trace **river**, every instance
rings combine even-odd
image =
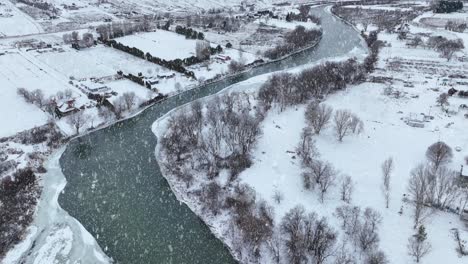
[[[137,116],[78,138],[70,142],[60,159],[60,165],[67,181],[64,192],[59,196],[59,205],[76,219],[91,233],[105,253],[117,263],[235,263],[225,246],[211,233],[209,229],[188,207],[177,200],[166,181],[161,174],[155,158],[156,139],[150,128],[154,121],[176,107],[202,97],[210,95],[241,81],[263,74],[287,69],[331,57],[343,56],[356,48],[364,49],[362,40],[354,29],[328,13],[324,7],[313,8],[312,12],[322,18],[323,38],[316,48],[304,51],[294,55],[285,60],[257,67],[248,72],[191,90],[152,106]]]

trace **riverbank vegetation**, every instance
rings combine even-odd
[[[23,239],[26,234],[27,227],[32,223],[36,210],[36,206],[41,193],[41,189],[38,182],[41,174],[45,173],[46,171],[42,164],[48,155],[55,149],[63,143],[64,136],[60,131],[55,124],[49,124],[19,133],[13,137],[0,138],[0,249],[0,260],[6,253],[6,252]],[[35,151],[29,151],[27,150],[34,147]]]
[[[358,116],[344,110],[333,111],[317,103],[330,94],[343,89],[348,85],[359,83],[365,80],[367,72],[373,69],[369,64],[376,61],[367,59],[365,63],[359,63],[355,58],[340,62],[327,62],[294,74],[288,73],[278,73],[271,75],[265,83],[254,93],[238,92],[226,93],[195,102],[170,115],[166,123],[164,133],[160,138],[160,164],[164,173],[184,185],[190,197],[202,205],[203,214],[213,217],[225,216],[229,225],[224,230],[233,255],[242,262],[272,261],[279,264],[286,260],[290,263],[302,263],[307,260],[322,264],[328,259],[341,243],[338,238],[337,231],[328,223],[328,219],[319,217],[314,213],[307,213],[299,206],[292,209],[281,219],[276,219],[272,206],[256,195],[256,191],[249,186],[241,183],[238,178],[241,173],[255,164],[256,158],[251,155],[262,133],[263,122],[270,112],[282,112],[309,102],[308,120],[312,123],[321,123],[321,128],[325,127],[333,119],[332,123],[337,135],[337,141],[341,141],[345,136],[362,131],[363,125]],[[312,137],[305,130],[304,135],[298,148],[298,154],[303,162],[305,179],[304,188],[310,191],[319,190],[323,199],[331,187],[335,185],[335,171],[327,162],[318,160]],[[369,259],[375,258],[384,263],[386,258],[378,248],[377,228],[380,216],[371,209],[366,209],[361,222],[355,224],[361,229],[349,235],[361,241],[360,251]],[[344,199],[350,199],[351,183],[344,190]],[[346,247],[341,253],[343,258],[353,258]],[[281,193],[277,193],[277,202],[281,203]],[[317,124],[314,131],[319,132]],[[378,47],[373,50],[378,53]]]

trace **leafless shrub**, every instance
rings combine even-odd
[[[284,195],[281,191],[277,190],[276,189],[273,195],[273,200],[278,204],[280,204],[283,199],[284,199]]]
[[[385,254],[380,250],[375,250],[377,251],[373,251],[368,254],[365,260],[365,264],[388,264],[389,262],[389,261]]]

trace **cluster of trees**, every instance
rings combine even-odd
[[[40,89],[36,89],[32,91],[29,91],[24,88],[18,88],[17,90],[17,94],[21,97],[28,103],[33,104],[42,109],[46,104],[46,99],[42,90]]]
[[[284,73],[273,74],[261,87],[258,94],[260,105],[268,110],[273,106],[277,105],[282,112],[286,107],[304,103],[313,98],[320,98],[331,92],[345,88],[347,84],[355,83],[363,80],[365,76],[365,68],[354,59],[350,59],[343,62],[329,62],[304,70],[298,74]]]
[[[319,154],[314,144],[313,133],[318,134],[331,122],[333,109],[325,105],[314,102],[307,106],[305,117],[306,118],[307,126],[303,131],[301,135],[301,139],[296,150],[300,158],[302,167],[305,169],[302,175],[304,188],[307,190],[318,190],[322,204],[329,188],[336,185],[338,172],[330,163],[319,160]],[[359,133],[363,128],[363,122],[353,114],[346,110],[337,110],[333,118],[334,128],[337,134],[338,140],[341,141],[346,134],[353,133]],[[341,178],[340,191],[340,199],[348,203],[351,201],[354,184],[350,176],[344,176]]]
[[[18,169],[13,175],[7,176],[0,179],[0,259],[5,256],[6,252],[23,239],[27,228],[32,222],[36,206],[40,192],[36,179],[36,176],[31,168]]]
[[[433,36],[428,39],[426,44],[428,47],[433,49],[439,52],[442,57],[447,58],[447,60],[450,60],[455,52],[459,51],[463,49],[464,49],[464,44],[462,39],[456,39],[450,40],[442,36]]]
[[[279,44],[275,47],[266,51],[264,54],[267,58],[273,59],[277,59],[289,54],[299,49],[315,44],[321,37],[323,33],[319,30],[313,29],[307,30],[302,26],[298,26],[293,30],[284,35],[285,43]]]
[[[17,88],[17,94],[21,97],[27,102],[35,105],[36,106],[54,116],[55,107],[57,106],[57,102],[72,99],[73,93],[71,89],[66,89],[63,91],[58,91],[56,94],[46,98],[42,90],[40,89],[36,89],[32,91],[29,91],[24,88]]]
[[[335,216],[341,221],[341,227],[346,237],[346,241],[349,241],[356,251],[360,251],[365,257],[365,263],[374,264],[385,264],[389,262],[386,256],[379,248],[380,239],[378,233],[379,226],[382,221],[381,215],[373,209],[368,207],[363,212],[360,207],[356,206],[345,205],[335,209]],[[345,263],[357,263],[355,258],[352,254],[350,257],[355,261]]]
[[[183,74],[191,78],[195,78],[194,72],[188,70],[183,66],[184,62],[182,59],[168,60],[162,59],[158,57],[154,57],[149,53],[145,53],[141,50],[135,47],[130,47],[111,39],[112,40],[101,40],[106,45],[128,53],[134,56],[147,60],[151,62]]]
[[[456,32],[458,32],[463,33],[467,28],[468,27],[466,22],[459,23],[452,21],[448,21],[445,27],[445,29],[450,30]]]
[[[370,54],[365,58],[364,62],[364,66],[365,70],[369,73],[374,71],[378,58],[378,54],[380,49],[383,45],[382,41],[378,40],[378,31],[373,31],[368,34],[368,35],[363,32],[361,34],[365,40],[367,45],[368,45]]]
[[[440,141],[429,146],[426,152],[428,163],[419,165],[411,171],[408,186],[408,201],[412,204],[414,211],[414,227],[416,228],[421,225],[426,218],[430,216],[434,209],[444,210],[449,209],[453,209],[460,201],[461,206],[460,210],[463,211],[468,203],[468,189],[464,188],[459,188],[457,172],[449,169],[446,166],[451,160],[453,156],[452,149],[445,143]]]
[[[310,14],[310,11],[311,7],[306,5],[301,5],[299,8],[299,14],[296,14],[292,12],[289,12],[286,16],[286,21],[288,22],[295,21],[299,21],[306,22],[310,20],[312,22],[318,24],[320,24],[320,19],[317,17]]]
[[[204,171],[211,179],[217,177],[221,169],[229,169],[232,181],[241,171],[250,166],[251,162],[250,152],[257,138],[261,132],[259,125],[263,115],[253,108],[248,95],[243,93],[233,93],[215,97],[205,104],[198,101],[191,104],[190,108],[173,115],[168,122],[166,135],[160,140],[167,158],[168,169],[175,175],[190,185],[191,177],[177,168],[190,163],[192,168]]]
[[[198,32],[195,30],[189,27],[185,27],[178,25],[177,27],[176,25],[175,32],[178,34],[184,35],[187,39],[193,39],[204,40],[205,38],[203,33],[202,32]]]
[[[463,2],[458,0],[459,1],[447,0],[436,0],[432,2],[432,10],[436,13],[449,13],[457,11],[463,9]]]
[[[8,139],[8,141],[16,142],[25,145],[30,145],[44,143],[49,147],[57,147],[61,142],[64,137],[60,130],[54,122],[49,122],[42,126],[37,127],[18,133],[13,137]]]
[[[255,191],[247,185],[243,184],[235,187],[231,193],[226,196],[224,203],[224,207],[232,212],[232,217],[229,229],[230,234],[233,241],[233,246],[234,250],[241,259],[249,259],[252,261],[257,262],[261,256],[261,247],[267,243],[272,237],[274,230],[273,208],[267,205],[265,201],[256,199]]]
[[[117,119],[121,119],[123,116],[124,112],[129,112],[137,108],[142,100],[141,98],[137,96],[134,92],[125,92],[113,102],[113,111]]]
[[[74,31],[73,32],[69,34],[67,33],[63,34],[63,40],[65,44],[72,44],[72,47],[77,47],[75,46],[79,44],[88,47],[95,45],[95,42],[94,37],[92,33],[84,33],[81,38],[78,31]]]
[[[452,88],[450,90],[449,88],[447,95],[448,95],[447,98],[444,99],[442,98],[445,102],[446,99],[448,104],[448,96],[454,96],[452,95],[456,94],[461,97],[468,97],[468,90],[459,90]],[[442,93],[437,100],[437,103],[441,104],[439,98],[442,97],[446,97],[444,96],[446,95],[442,96]]]
[[[203,15],[198,14],[194,15],[188,15],[186,18],[186,24],[188,28],[193,26],[212,29],[215,28],[218,30],[222,30],[226,32],[234,32],[239,30],[243,22],[241,18],[234,16],[230,16],[226,17],[226,15],[218,14],[213,14]]]
[[[125,21],[121,22],[114,22],[110,24],[101,25],[96,28],[96,32],[99,34],[98,40],[103,41],[107,41],[111,39],[121,37],[132,34],[136,32],[146,32],[151,30],[151,25],[149,19],[145,17],[142,22],[129,22]]]

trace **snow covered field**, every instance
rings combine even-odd
[[[167,31],[161,30],[157,30],[156,32],[137,34],[122,37],[115,40],[127,46],[134,47],[149,53],[154,56],[167,60],[181,59],[193,56],[195,55],[195,50],[196,40],[187,39],[182,35]]]
[[[43,30],[41,26],[32,18],[26,14],[17,9],[15,5],[8,0],[0,0],[0,38],[6,36],[14,36],[30,34],[34,34],[41,33]]]

